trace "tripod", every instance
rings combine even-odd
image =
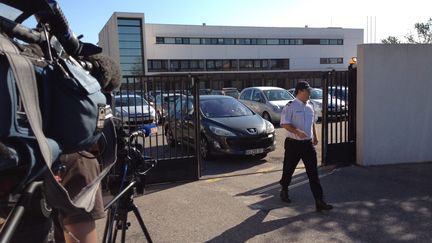
[[[108,209],[107,219],[104,232],[103,241],[105,243],[111,243],[116,242],[117,235],[119,228],[121,231],[121,243],[125,242],[126,238],[126,231],[130,225],[127,221],[129,211],[133,212],[146,238],[147,242],[151,243],[153,242],[138,209],[133,201],[133,189],[137,181],[133,179],[128,186],[105,206],[105,210]],[[113,207],[111,206],[117,202],[117,205]]]

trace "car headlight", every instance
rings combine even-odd
[[[280,107],[276,105],[273,106],[273,111],[276,112],[280,112],[281,111],[281,107]]]
[[[213,126],[209,126],[210,131],[216,135],[221,136],[225,136],[227,137],[232,136],[236,136],[235,134],[225,129],[219,127]]]
[[[273,133],[275,131],[274,126],[272,123],[266,120],[264,120],[266,128],[266,133]]]

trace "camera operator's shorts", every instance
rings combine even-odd
[[[94,155],[88,152],[82,151],[83,152],[69,154],[65,154],[60,157],[62,164],[66,166],[65,172],[63,173],[61,184],[67,189],[71,198],[77,195],[83,187],[84,187],[100,174],[100,167],[97,159],[89,159],[94,157]],[[89,213],[82,209],[77,209],[73,214],[64,215],[60,213],[59,217],[60,221],[63,225],[80,223],[83,222],[96,220],[104,217],[104,208],[101,189],[100,186],[95,197],[95,202],[93,210]]]

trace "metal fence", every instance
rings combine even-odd
[[[184,75],[180,76],[147,77],[143,76],[126,76],[120,90],[115,93],[113,102],[115,115],[119,118],[127,136],[138,130],[144,130],[146,125],[151,124],[157,128],[157,133],[154,133],[147,137],[140,138],[139,142],[143,148],[144,155],[157,160],[157,165],[151,172],[148,177],[147,182],[153,183],[179,181],[192,180],[198,179],[200,175],[200,164],[196,141],[200,141],[194,137],[199,135],[199,127],[193,124],[199,124],[198,113],[198,105],[192,105],[192,107],[184,107],[191,101],[198,102],[198,80],[193,77]],[[180,121],[190,120],[191,127],[186,127]],[[181,138],[191,138],[189,143],[185,143]],[[189,108],[189,113],[179,112]]]
[[[347,71],[332,71],[323,75],[323,107],[322,130],[322,158],[324,164],[331,164],[340,163],[344,164],[355,163],[356,155],[356,69],[351,68]]]

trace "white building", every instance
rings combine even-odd
[[[182,73],[197,73],[205,75],[211,82],[206,86],[213,87],[234,86],[240,88],[252,85],[274,85],[288,88],[295,80],[302,79],[320,82],[323,71],[338,70],[346,70],[351,57],[356,56],[357,46],[363,43],[363,29],[325,28],[238,27],[228,26],[152,24],[146,24],[143,13],[121,13],[115,12],[99,34],[99,44],[107,55],[120,62],[123,75],[134,75],[138,74],[151,75],[177,74]]]

